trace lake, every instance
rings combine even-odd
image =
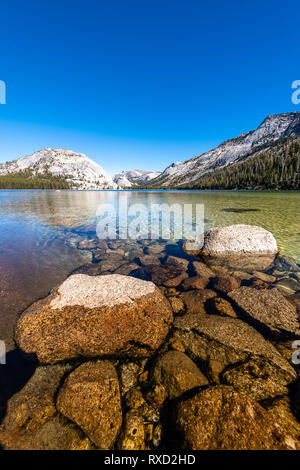
[[[153,204],[178,204],[183,207],[187,204],[204,204],[205,228],[221,225],[227,225],[241,223],[259,225],[272,232],[277,240],[281,253],[293,257],[300,262],[300,192],[250,192],[236,191],[232,192],[216,191],[82,191],[0,191],[0,276],[1,282],[0,305],[0,338],[5,340],[8,350],[14,348],[13,338],[13,329],[17,315],[27,306],[35,300],[46,295],[50,289],[59,283],[75,268],[92,260],[88,252],[76,249],[75,244],[71,243],[73,236],[85,236],[95,232],[96,211],[100,204],[109,204],[113,207],[117,207],[121,197],[127,199],[127,205],[141,204],[148,209]]]

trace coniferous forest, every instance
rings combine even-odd
[[[59,177],[55,176],[48,172],[42,174],[34,175],[31,171],[27,170],[25,171],[16,173],[12,173],[5,175],[0,175],[0,189],[41,189],[71,189],[70,185],[67,180],[63,177]]]
[[[180,186],[183,189],[284,189],[300,189],[300,138],[291,140],[290,139],[280,143],[270,149],[261,152],[257,155],[237,164],[220,169],[206,175],[188,184]]]

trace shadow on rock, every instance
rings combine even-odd
[[[6,414],[8,400],[16,393],[22,389],[33,375],[36,368],[36,365],[30,362],[24,358],[18,349],[15,349],[7,353],[6,358],[6,364],[0,365],[0,424],[1,424]]]

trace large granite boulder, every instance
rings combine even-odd
[[[175,334],[183,345],[187,354],[198,363],[205,374],[212,381],[218,383],[223,380],[228,384],[232,380],[236,389],[246,391],[256,397],[267,398],[288,393],[288,385],[297,377],[293,368],[281,355],[270,342],[266,341],[261,334],[249,325],[238,319],[213,315],[200,315],[194,314],[180,317],[175,320]],[[237,373],[233,375],[234,369],[251,362],[252,367],[247,368],[247,382],[245,383],[244,376]],[[226,369],[231,369],[231,375],[224,376]]]
[[[250,397],[245,394],[236,392],[233,388],[224,385],[211,387],[201,391],[191,398],[179,403],[175,413],[176,425],[183,447],[194,450],[295,450],[300,448],[300,442],[292,437],[287,431],[278,424],[271,413],[269,413]]]
[[[113,365],[108,361],[99,361],[95,362],[88,362],[83,364],[77,368],[68,376],[59,392],[57,399],[57,409],[65,416],[77,424],[98,448],[103,449],[110,449],[113,445],[117,437],[121,427],[122,421],[122,413],[119,386],[117,373]]]
[[[243,312],[249,321],[265,329],[271,334],[276,336],[280,335],[292,337],[300,336],[300,328],[299,317],[295,306],[286,299],[276,288],[270,289],[262,289],[258,290],[250,287],[241,287],[232,291],[228,295]]]
[[[131,357],[148,357],[159,347],[167,335],[172,319],[172,311],[169,303],[157,287],[153,283],[121,275],[93,276],[78,274],[69,277],[62,285],[46,298],[30,306],[21,316],[17,323],[15,337],[18,345],[24,353],[36,357],[42,363],[55,363],[59,361],[81,357],[94,357],[108,355],[113,355]]]
[[[192,360],[188,356],[181,352],[175,351],[169,351],[159,358],[156,363],[152,375],[152,379],[154,383],[163,385],[169,398],[173,399],[178,397],[188,390],[206,385],[208,385],[208,380]]]
[[[271,233],[261,227],[241,224],[222,227],[215,227],[208,230],[203,234],[199,234],[199,240],[195,240],[185,243],[185,249],[194,251],[198,249],[200,251],[204,254],[212,256],[223,256],[243,254],[252,254],[263,255],[276,254],[278,251],[276,240]]]

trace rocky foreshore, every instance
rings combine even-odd
[[[69,243],[92,254],[93,263],[79,268],[45,298],[36,302],[23,312],[16,325],[15,340],[22,353],[38,367],[23,388],[8,400],[5,416],[0,426],[0,445],[5,449],[118,449],[122,450],[219,449],[282,449],[291,450],[300,449],[300,384],[299,367],[292,360],[294,340],[300,339],[300,266],[294,261],[278,254],[276,242],[271,234],[258,227],[234,226],[207,231],[204,236],[204,246],[197,245],[197,240],[186,243],[183,251],[181,244],[146,241],[102,241],[91,236],[70,238]]]

